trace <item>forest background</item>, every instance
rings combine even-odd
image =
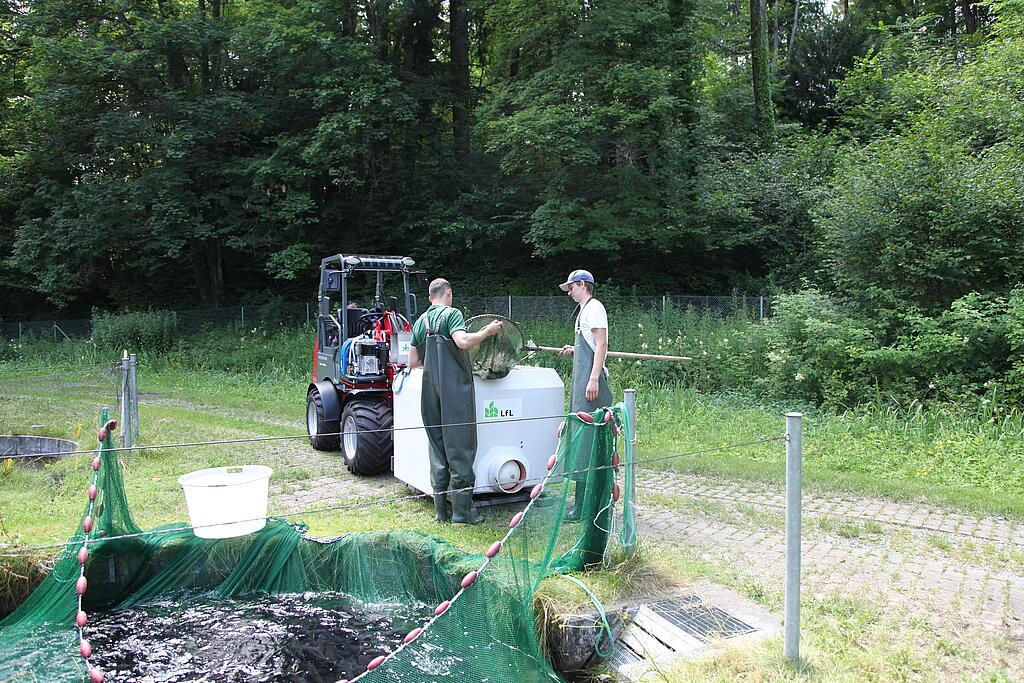
[[[848,406],[877,391],[913,396],[1002,393],[1014,404],[1024,396],[1024,238],[1024,0],[697,1],[689,0],[3,0],[0,17],[0,319],[252,303],[309,298],[320,257],[338,252],[410,254],[432,274],[445,274],[466,294],[548,294],[572,267],[587,266],[597,274],[604,293],[775,293],[777,320],[759,356],[816,402]]]

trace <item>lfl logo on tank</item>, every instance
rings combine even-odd
[[[484,420],[501,419],[513,418],[522,416],[522,399],[502,399],[500,400],[491,400],[487,403],[481,402],[480,405],[483,409],[482,414]]]

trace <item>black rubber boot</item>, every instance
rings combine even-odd
[[[573,505],[566,513],[564,519],[567,521],[579,521],[581,516],[586,488],[586,481],[577,481],[575,487],[575,491]]]
[[[472,491],[466,491],[451,494],[453,514],[452,515],[452,523],[457,525],[462,524],[476,525],[484,521],[483,516],[479,514],[473,505],[472,496]]]
[[[449,515],[447,507],[447,494],[437,494],[433,496],[435,508],[435,519],[439,522],[449,522]]]

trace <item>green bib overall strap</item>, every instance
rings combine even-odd
[[[468,353],[456,345],[452,339],[440,334],[441,322],[451,309],[447,307],[439,307],[432,322],[429,310],[425,312],[427,332],[423,362],[424,368],[421,401],[421,412],[427,435],[429,447],[431,485],[435,494],[445,493],[449,488],[458,489],[475,486],[473,466],[477,448],[477,435],[475,423],[475,392]]]

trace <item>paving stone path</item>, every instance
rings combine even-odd
[[[900,610],[946,631],[969,630],[1001,644],[1006,666],[1024,676],[1024,524],[1001,517],[964,514],[926,504],[805,492],[802,537],[802,588],[805,596],[845,595],[874,601],[891,613]],[[785,568],[784,488],[776,485],[731,481],[660,471],[642,470],[638,475],[640,533],[688,549],[709,562],[734,568],[744,576],[782,589]]]

